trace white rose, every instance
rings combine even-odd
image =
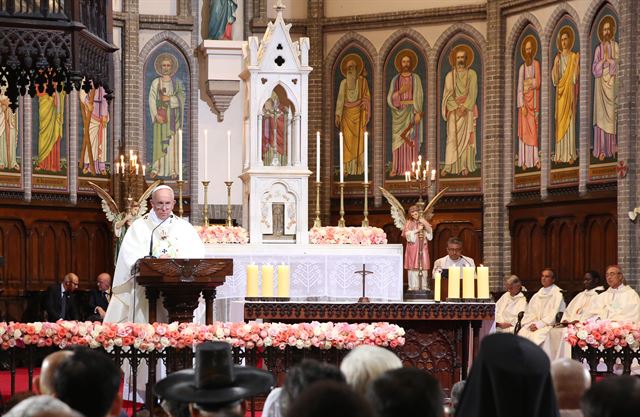
[[[582,329],[576,333],[576,336],[580,339],[584,340],[587,338],[588,334],[588,333],[586,330]]]

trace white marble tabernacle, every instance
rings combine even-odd
[[[252,262],[260,266],[264,264],[278,265],[282,263],[290,265],[290,296],[292,300],[351,300],[356,301],[362,294],[362,275],[356,273],[365,263],[367,271],[373,271],[366,277],[366,296],[375,301],[401,301],[403,294],[403,257],[402,245],[396,244],[361,246],[352,245],[278,244],[244,245],[206,245],[206,258],[232,258],[234,262],[234,275],[227,277],[225,284],[217,288],[216,296],[217,300],[228,299],[243,299],[246,293],[246,266]],[[277,294],[277,279],[274,280]]]

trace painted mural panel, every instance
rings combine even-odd
[[[551,72],[551,133],[550,138],[551,166],[550,185],[563,185],[578,183],[579,145],[579,96],[580,74],[579,34],[575,22],[568,16],[564,16],[559,22],[551,38],[550,52]]]
[[[110,160],[112,141],[110,137],[110,121],[109,106],[104,88],[91,88],[88,93],[82,87],[78,92],[79,101],[78,105],[79,109],[77,152],[78,152],[79,175],[78,188],[83,191],[91,190],[84,178],[93,181],[101,179],[108,180],[111,172],[111,164]]]
[[[145,107],[144,118],[145,123],[144,134],[146,146],[146,173],[152,179],[163,179],[167,181],[173,181],[178,180],[180,171],[185,175],[189,172],[184,167],[189,165],[189,153],[185,151],[189,148],[189,117],[190,111],[188,98],[190,97],[189,68],[184,56],[172,43],[164,42],[157,47],[148,57],[144,67],[144,86],[143,90]],[[179,129],[182,133],[182,167],[179,163]],[[187,180],[186,176],[182,178]]]
[[[514,124],[513,129],[515,159],[514,164],[514,190],[535,189],[540,187],[540,174],[541,170],[540,151],[540,90],[542,77],[541,68],[541,45],[539,35],[532,26],[528,24],[522,32],[515,46],[514,55],[515,69],[514,78],[515,83],[514,100]]]
[[[391,51],[386,58],[384,70],[385,77],[384,86],[385,108],[384,131],[385,179],[390,182],[395,181],[401,182],[398,186],[404,187],[405,172],[411,171],[412,163],[417,163],[419,154],[426,160],[426,69],[426,60],[420,47],[413,40],[401,40]],[[390,188],[396,188],[389,184]]]
[[[55,191],[67,191],[68,187],[68,116],[68,98],[64,90],[58,91],[54,85],[50,95],[44,88],[36,88],[36,95],[33,99],[32,110],[32,136],[33,172],[32,189]]]
[[[21,117],[20,107],[14,112],[9,106],[9,98],[3,94],[4,86],[0,91],[0,187],[11,189],[22,189],[22,143],[23,145],[22,130],[20,125]]]
[[[594,18],[590,36],[590,49],[592,56],[590,65],[591,73],[590,94],[591,92],[590,119],[592,121],[589,177],[589,181],[615,181],[616,177],[617,147],[617,102],[618,84],[617,75],[619,59],[619,39],[618,32],[619,22],[616,12],[609,6],[604,6]]]
[[[481,163],[482,157],[482,107],[483,99],[482,61],[479,49],[473,40],[465,36],[458,36],[451,40],[441,54],[438,67],[438,126],[439,188],[449,187],[449,192],[472,193],[482,191],[481,177],[482,171]]]
[[[372,82],[372,67],[370,57],[358,46],[353,45],[347,47],[336,60],[333,71],[334,117],[332,155],[334,171],[334,182],[340,182],[340,160],[339,137],[341,131],[343,135],[343,159],[344,181],[348,183],[360,184],[364,179],[364,173],[365,167],[370,167],[373,159],[372,136],[372,118],[371,114],[372,106],[370,86]],[[364,140],[365,132],[369,133],[368,160],[364,161]],[[353,189],[360,193],[363,187],[359,186]],[[370,168],[369,175],[374,173]]]

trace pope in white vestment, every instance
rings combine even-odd
[[[114,275],[111,300],[105,316],[104,321],[113,323],[126,322],[148,322],[148,301],[145,295],[145,288],[135,284],[131,271],[132,267],[138,259],[149,255],[152,231],[153,235],[152,255],[159,258],[203,258],[205,251],[204,246],[196,231],[190,223],[172,214],[174,199],[173,192],[170,187],[162,185],[153,190],[152,197],[153,210],[133,223],[128,230],[121,245]]]
[[[555,322],[557,313],[565,310],[565,305],[561,289],[554,284],[555,280],[553,270],[546,269],[542,271],[541,282],[543,286],[530,300],[526,311],[522,321],[522,328],[518,334],[523,337],[527,338],[538,345],[542,345]]]
[[[640,322],[640,297],[634,289],[628,286],[623,284],[624,280],[620,267],[616,266],[610,266],[607,270],[606,277],[609,289],[597,296],[597,303],[594,316],[604,320],[635,322]]]
[[[505,281],[505,286],[507,290],[496,303],[495,312],[496,332],[513,333],[517,322],[519,312],[526,311],[527,303],[525,295],[521,292],[522,286],[520,279],[517,276],[513,275]]]

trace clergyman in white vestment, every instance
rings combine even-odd
[[[632,288],[624,284],[624,277],[620,267],[616,265],[612,265],[607,268],[606,275],[606,280],[609,287],[606,291],[598,295],[595,316],[601,319],[616,321],[634,322],[636,323],[640,322],[640,298],[637,292]]]
[[[103,322],[119,323],[124,322],[137,322],[144,323],[148,322],[148,300],[146,299],[144,287],[136,285],[130,270],[137,260],[149,255],[152,232],[153,240],[152,255],[159,258],[203,258],[205,252],[204,245],[193,226],[188,222],[174,215],[172,210],[175,203],[173,190],[168,186],[160,185],[152,193],[151,202],[153,207],[150,213],[135,221],[128,230],[121,245],[114,275],[111,300]]]
[[[553,270],[549,269],[544,269],[541,274],[541,281],[542,287],[530,300],[526,311],[522,321],[522,328],[518,334],[523,337],[527,338],[538,345],[542,345],[555,322],[557,313],[565,310],[565,305],[561,289],[555,285],[555,274]]]
[[[518,276],[512,275],[505,280],[505,289],[508,291],[500,297],[496,304],[495,310],[496,332],[513,333],[520,312],[526,311],[527,303],[526,297],[522,292],[522,284]]]
[[[473,259],[462,255],[462,251],[463,241],[456,237],[450,237],[447,243],[447,251],[448,255],[438,259],[434,262],[433,273],[438,272],[442,272],[442,270],[452,267],[476,267]]]

